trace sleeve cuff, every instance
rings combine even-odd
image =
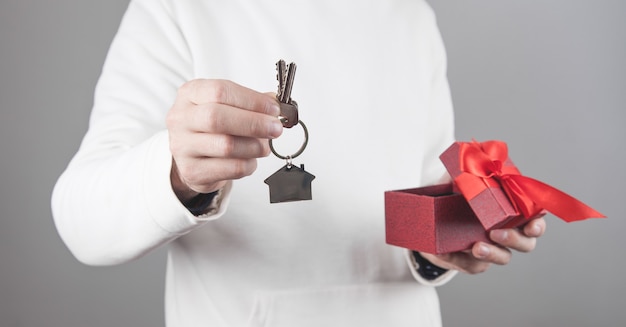
[[[453,270],[447,270],[443,272],[434,278],[430,276],[427,277],[420,274],[420,267],[418,262],[413,254],[413,251],[407,249],[405,251],[405,255],[412,274],[415,279],[421,284],[431,286],[441,286],[445,284],[451,280],[459,271]]]
[[[217,196],[219,196],[219,190],[209,193],[202,193],[197,195],[190,200],[184,203],[185,207],[194,215],[197,216],[209,213],[214,210],[218,206],[215,201]]]

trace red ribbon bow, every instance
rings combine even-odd
[[[522,213],[525,218],[532,218],[544,209],[548,211],[567,222],[582,220],[589,218],[604,218],[605,216],[580,201],[561,191],[537,180],[521,175],[517,168],[511,164],[506,164],[508,157],[508,151],[506,143],[499,141],[490,141],[479,143],[475,141],[470,143],[461,143],[459,152],[461,173],[455,180],[457,185],[468,201],[487,188],[492,187],[501,187],[517,211]]]

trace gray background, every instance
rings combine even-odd
[[[483,0],[433,1],[449,54],[449,74],[456,108],[459,139],[500,139],[509,143],[512,157],[525,174],[547,182],[579,198],[608,215],[609,219],[567,224],[550,215],[547,234],[540,240],[538,249],[530,255],[515,254],[511,264],[477,276],[460,276],[439,290],[445,326],[626,326],[623,238],[626,220],[622,213],[625,180],[624,163],[626,79],[626,2],[619,0]],[[68,0],[48,1],[0,0],[0,326],[163,326],[162,309],[165,253],[162,249],[132,263],[115,267],[96,268],[80,265],[68,252],[56,234],[49,209],[49,197],[55,181],[78,146],[86,129],[93,89],[107,50],[128,0],[90,1]]]

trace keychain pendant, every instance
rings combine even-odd
[[[270,186],[270,203],[293,202],[291,201],[311,200],[312,198],[311,183],[316,177],[304,170],[304,164],[299,167],[288,163],[287,164],[263,181]]]

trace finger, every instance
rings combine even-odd
[[[193,190],[200,193],[207,193],[214,189],[216,183],[229,180],[239,179],[250,175],[256,170],[257,164],[256,159],[235,159],[213,158],[204,158],[200,159],[194,159],[181,162],[177,162],[177,166],[180,177],[187,186]]]
[[[248,137],[272,139],[281,135],[283,130],[282,124],[278,118],[221,104],[206,104],[193,106],[187,117],[182,119],[187,120],[188,128],[192,131]]]
[[[536,237],[529,237],[524,234],[516,229],[501,229],[499,230],[491,230],[490,235],[491,240],[504,247],[510,248],[517,251],[522,252],[530,252],[535,248],[536,244]]]
[[[426,253],[422,253],[423,256],[432,263],[444,269],[452,269],[471,274],[476,274],[481,273],[487,270],[491,263],[489,262],[476,259],[471,253],[465,252],[455,252],[441,255],[435,255]]]
[[[523,232],[526,236],[531,237],[540,237],[545,233],[546,227],[546,223],[544,218],[538,218],[532,220],[523,227]]]
[[[197,133],[190,133],[182,137],[170,137],[170,147],[172,155],[176,158],[184,157],[201,158],[206,158],[210,157],[217,158],[227,158],[248,159],[265,157],[269,155],[270,151],[267,140],[219,134]]]
[[[477,259],[482,261],[500,265],[504,265],[509,263],[511,259],[512,255],[511,251],[506,248],[500,247],[495,245],[489,244],[482,242],[477,242],[472,248],[472,255]]]
[[[179,88],[179,95],[187,99],[193,104],[219,103],[272,116],[279,116],[280,110],[277,101],[270,95],[258,92],[227,80],[196,79],[188,82]]]

